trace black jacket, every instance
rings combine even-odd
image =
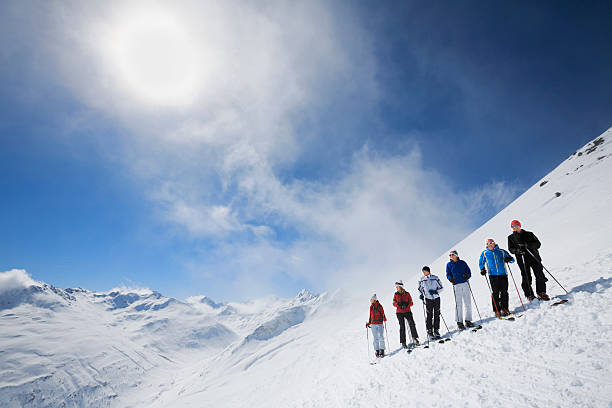
[[[514,232],[508,236],[508,244],[509,252],[513,253],[518,255],[519,249],[519,244],[522,243],[530,250],[525,252],[524,257],[531,257],[529,251],[533,254],[538,261],[542,261],[538,250],[541,246],[541,244],[537,237],[531,232],[522,229],[520,233]]]

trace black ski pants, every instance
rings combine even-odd
[[[536,260],[529,255],[525,255],[524,257],[517,257],[517,262],[521,271],[522,279],[522,288],[526,297],[534,296],[534,293],[532,289],[532,279],[531,270],[533,270],[536,282],[536,293],[546,293],[546,285],[547,279],[544,274],[542,265]]]
[[[508,291],[508,275],[490,275],[489,278],[491,286],[492,292],[492,302],[493,312],[498,311],[500,312],[504,309],[508,309],[508,298],[509,300]]]
[[[426,313],[426,328],[429,333],[433,330],[437,332],[439,331],[440,323],[440,297],[433,299],[425,299],[427,315]]]
[[[400,329],[399,327],[400,337],[400,343],[405,344],[406,342],[406,333],[405,320],[407,320],[410,328],[412,338],[414,339],[418,338],[418,335],[412,313],[411,311],[403,313],[397,313],[396,315],[399,321]]]

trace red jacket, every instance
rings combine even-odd
[[[381,324],[384,322],[382,321],[387,321],[386,316],[385,318],[384,310],[382,306],[379,302],[380,301],[375,301],[370,307],[370,314],[368,324]]]
[[[411,296],[408,291],[403,292],[405,293],[396,292],[393,299],[393,304],[396,308],[396,313],[405,313],[411,311],[411,307],[413,303]],[[400,307],[400,302],[402,304]]]

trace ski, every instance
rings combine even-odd
[[[564,299],[560,300],[551,304],[551,306],[555,306],[566,303],[570,300],[567,299]]]

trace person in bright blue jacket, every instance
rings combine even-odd
[[[473,327],[472,319],[470,289],[468,281],[472,275],[469,267],[465,261],[459,259],[457,250],[454,250],[449,253],[450,260],[446,267],[446,274],[447,278],[453,285],[456,307],[456,320],[458,328],[462,330],[468,327]],[[463,322],[463,308],[465,305],[465,326]]]
[[[488,267],[489,278],[492,294],[492,307],[497,317],[509,315],[508,297],[508,278],[505,263],[512,263],[515,261],[508,252],[502,249],[496,244],[492,238],[486,240],[486,249],[481,253],[479,261],[479,266],[481,270],[481,275],[486,276]]]

